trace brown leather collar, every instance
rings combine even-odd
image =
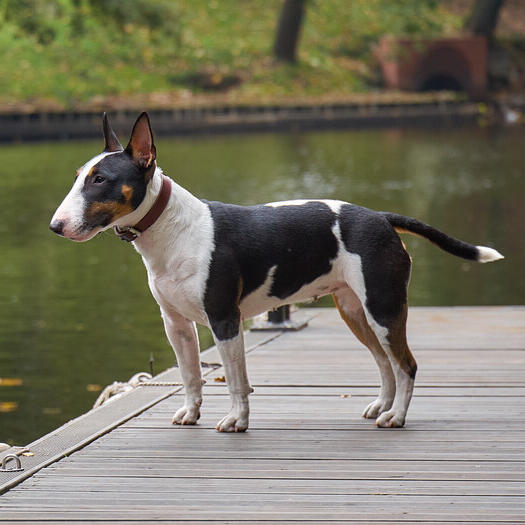
[[[138,236],[152,226],[162,213],[167,206],[171,192],[171,182],[169,178],[163,175],[162,178],[162,187],[152,207],[142,219],[133,227],[123,227],[115,226],[114,229],[115,234],[123,240],[129,242],[136,240]]]

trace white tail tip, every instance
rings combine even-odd
[[[504,256],[496,250],[488,247],[480,246],[476,246],[478,252],[477,261],[481,263],[493,262],[497,260],[504,259]]]

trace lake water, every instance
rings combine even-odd
[[[245,204],[306,197],[343,199],[369,207],[414,216],[460,238],[478,244],[493,245],[507,257],[505,261],[483,266],[454,258],[422,240],[407,236],[403,237],[415,262],[409,296],[411,305],[471,305],[524,304],[525,293],[523,236],[525,219],[525,133],[524,129],[389,130],[259,134],[163,139],[157,141],[158,161],[168,175],[200,197]],[[163,331],[158,308],[150,295],[142,262],[133,248],[108,232],[82,245],[55,236],[47,229],[50,217],[72,183],[76,169],[102,149],[102,141],[1,145],[0,243],[0,441],[24,445],[90,408],[103,386],[149,368],[150,355],[154,356],[156,373],[174,364],[174,358]],[[210,345],[209,332],[201,331],[203,346]]]

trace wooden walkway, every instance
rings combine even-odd
[[[201,423],[195,427],[172,427],[170,417],[181,403],[182,393],[175,393],[75,453],[43,469],[0,497],[0,522],[64,522],[73,523],[155,521],[167,523],[207,521],[235,523],[292,522],[373,523],[525,523],[525,307],[493,307],[487,308],[413,308],[409,315],[409,341],[419,364],[415,394],[404,429],[386,430],[375,428],[373,422],[360,419],[360,412],[377,394],[378,374],[371,355],[350,334],[333,309],[316,310],[308,328],[300,332],[276,334],[273,340],[253,345],[248,357],[249,374],[256,393],[251,396],[251,427],[246,434],[218,434],[212,427],[230,407],[225,385],[212,379],[223,375],[222,368],[208,373]],[[206,353],[204,361],[219,361],[214,349]],[[262,336],[250,333],[249,342]]]

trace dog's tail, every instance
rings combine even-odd
[[[395,229],[399,233],[408,233],[420,236],[425,238],[436,245],[443,250],[451,254],[465,259],[472,260],[482,263],[490,262],[505,258],[504,256],[496,250],[485,246],[476,246],[454,238],[449,236],[433,227],[410,217],[387,212],[380,212]]]

